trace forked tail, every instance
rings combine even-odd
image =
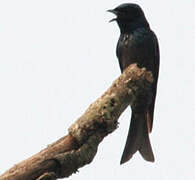
[[[130,159],[132,158],[133,154],[139,151],[143,158],[147,161],[155,162],[154,161],[154,157],[152,149],[150,142],[148,131],[147,122],[147,117],[145,112],[143,113],[132,111],[132,114],[130,126],[126,143],[121,160],[120,164],[122,164],[126,162]]]

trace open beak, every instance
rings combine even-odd
[[[108,10],[106,11],[114,14],[117,16],[117,12],[117,11],[113,9],[110,10]],[[109,23],[117,20],[117,17],[112,19],[109,21]]]

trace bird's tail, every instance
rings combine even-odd
[[[148,131],[147,122],[147,118],[146,113],[139,113],[132,110],[132,114],[130,126],[126,143],[121,160],[120,164],[122,164],[128,161],[133,155],[135,153],[138,151],[139,151],[143,158],[148,161],[154,162],[154,157],[152,149],[150,142]]]

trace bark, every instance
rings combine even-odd
[[[138,68],[136,64],[132,64],[123,73],[100,98],[95,101],[86,111],[69,129],[69,133],[43,150],[26,160],[14,166],[2,175],[0,176],[0,180],[52,180],[67,177],[76,172],[81,167],[91,162],[96,154],[99,143],[110,133],[114,131],[118,126],[118,118],[128,105],[134,106],[141,99],[147,101],[151,98],[151,85],[153,81],[152,73],[143,68]]]

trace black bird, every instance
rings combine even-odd
[[[144,159],[148,161],[154,162],[154,157],[152,149],[150,142],[149,135],[152,129],[153,121],[154,108],[156,93],[158,76],[159,68],[159,49],[158,42],[157,38],[155,34],[150,28],[149,24],[146,19],[144,13],[139,5],[131,3],[127,3],[118,6],[114,9],[107,11],[115,14],[117,18],[115,18],[110,21],[116,21],[120,29],[120,37],[117,46],[116,53],[118,58],[121,71],[122,72],[131,64],[136,63],[140,67],[144,67],[153,73],[154,81],[152,85],[152,98],[149,102],[145,102],[135,107],[131,107],[132,111],[132,114],[130,126],[126,143],[120,163],[122,164],[126,162],[132,158],[133,154],[139,151]],[[147,106],[144,104],[149,104]]]

